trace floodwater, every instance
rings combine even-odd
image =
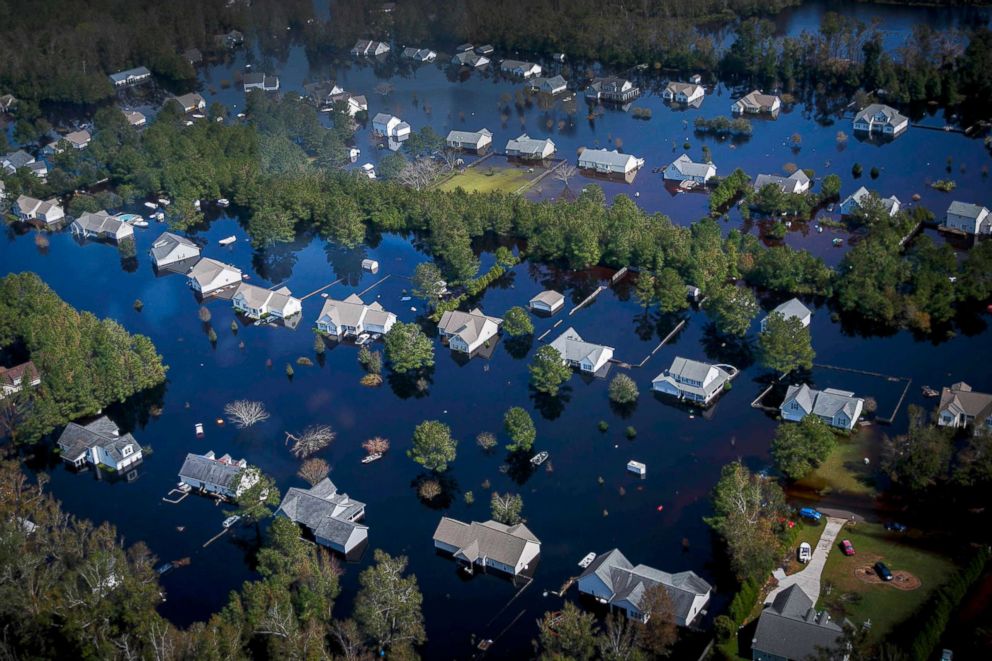
[[[544,595],[580,572],[576,564],[586,553],[618,547],[633,561],[669,571],[694,570],[719,587],[710,610],[723,607],[725,577],[703,518],[709,511],[708,494],[725,463],[740,457],[753,469],[766,469],[775,420],[750,407],[769,375],[753,362],[755,321],[748,341],[728,344],[714,336],[703,313],[688,311],[686,327],[642,367],[629,369],[642,394],[632,410],[617,410],[607,399],[607,381],[574,375],[558,400],[537,399],[529,392],[527,365],[539,341],[523,346],[503,338],[490,358],[463,361],[436,342],[436,365],[420,385],[388,374],[380,388],[363,388],[356,347],[343,344],[315,357],[310,328],[322,305],[320,294],[305,299],[299,328],[237,326],[228,302],[208,302],[218,340],[212,347],[193,295],[180,275],[156,276],[146,253],[162,225],[137,231],[137,264],[123,262],[113,246],[77,243],[67,232],[51,235],[49,248],[38,250],[31,235],[9,230],[0,240],[0,273],[35,271],[72,306],[119,320],[128,330],[150,336],[170,367],[166,386],[148,397],[107,412],[153,451],[130,483],[67,471],[54,458],[36,457],[31,466],[51,474],[51,490],[72,514],[115,524],[129,544],[143,539],[163,561],[190,556],[191,564],[165,577],[163,613],[181,625],[206,618],[225,604],[229,592],[250,578],[256,531],[241,528],[203,548],[227,515],[211,501],[191,496],[179,505],[163,503],[186,453],[212,451],[244,457],[275,478],[281,490],[302,484],[284,435],[318,423],[332,425],[338,437],[320,456],[332,465],[331,477],[341,490],[366,503],[371,547],[406,555],[424,593],[428,658],[468,656],[472,639],[492,638],[497,658],[519,658],[530,653],[536,620],[544,611],[561,609],[562,599]],[[773,121],[755,120],[752,138],[736,145],[693,135],[693,117],[727,114],[734,95],[719,85],[698,110],[671,111],[651,92],[634,103],[654,113],[647,122],[612,108],[590,121],[581,97],[575,113],[531,105],[501,121],[500,98],[521,85],[480,71],[453,81],[444,67],[429,65],[402,71],[357,65],[311,72],[302,49],[294,48],[279,69],[284,89],[299,90],[304,82],[332,76],[347,90],[368,95],[371,114],[390,111],[418,128],[429,125],[442,135],[453,127],[493,129],[497,147],[523,132],[555,139],[560,156],[573,160],[577,147],[616,145],[648,161],[632,184],[608,183],[607,195],[630,194],[644,207],[689,225],[707,210],[704,195],[668,193],[653,170],[678,156],[686,139],[695,158],[707,144],[722,175],[740,166],[750,173],[779,172],[786,161],[843,177],[842,196],[851,193],[877,165],[881,176],[869,186],[907,202],[914,192],[939,214],[953,197],[927,188],[926,181],[944,177],[948,155],[959,187],[953,198],[990,204],[988,180],[980,173],[990,158],[980,142],[956,133],[915,128],[887,145],[856,140],[847,118],[819,121],[800,105]],[[408,236],[384,235],[350,251],[305,235],[290,245],[254,254],[234,215],[223,214],[194,236],[206,242],[204,255],[235,264],[260,285],[284,283],[299,297],[341,278],[328,292],[337,299],[361,290],[405,321],[422,320],[422,300],[403,301],[415,264],[428,259]],[[911,378],[914,383],[890,432],[905,429],[905,404],[933,405],[918,390],[964,379],[980,390],[992,389],[988,316],[968,316],[955,325],[955,337],[938,341],[903,332],[880,336],[839,324],[826,307],[816,305],[811,330],[818,363]],[[521,493],[527,524],[543,543],[533,583],[509,604],[518,588],[490,574],[466,578],[451,560],[435,555],[430,537],[441,516],[486,521],[491,491]],[[679,321],[641,310],[623,280],[571,317],[535,319],[536,336],[565,319],[545,340],[572,325],[585,339],[615,347],[618,360],[638,364]],[[650,383],[677,355],[734,364],[743,371],[712,410],[703,415],[651,394]],[[530,263],[519,265],[482,295],[478,305],[495,316],[548,287],[565,292],[568,310],[611,277],[606,269],[570,274]],[[414,426],[426,418],[444,421],[460,441],[457,459],[443,479],[445,494],[429,505],[418,500],[415,484],[425,475],[406,455]],[[483,430],[502,435],[502,415],[511,405],[527,408],[538,427],[537,449],[551,452],[550,462],[535,472],[505,466],[505,452],[484,455],[473,440]],[[877,397],[880,412],[898,399],[890,382],[817,368],[812,381]],[[263,401],[273,417],[248,431],[215,424],[226,402],[243,398]],[[236,111],[245,103],[240,89],[218,86],[244,63],[241,56],[203,72],[206,95]],[[830,232],[791,231],[786,241],[836,261],[843,250],[830,247]],[[346,567],[338,614],[349,614],[359,573],[372,559],[371,552]],[[393,447],[381,461],[363,466],[361,442],[373,436],[388,437]],[[356,135],[363,161],[379,162],[365,126]],[[631,458],[648,464],[644,480],[624,470]],[[365,256],[380,261],[376,276],[360,271]],[[787,143],[793,132],[803,136],[798,154]],[[857,182],[849,174],[856,161],[867,173]],[[226,249],[216,242],[233,233],[240,240]],[[843,148],[835,140],[839,129],[851,136]],[[198,421],[207,427],[203,440],[193,436]],[[393,86],[387,95],[374,91],[385,80]],[[163,406],[160,417],[147,414],[152,403]],[[298,356],[314,359],[311,367],[296,365]],[[921,120],[942,127],[940,115]],[[625,438],[627,426],[636,428],[636,439]],[[295,376],[287,379],[285,365],[294,364]],[[483,252],[483,269],[493,260]]]

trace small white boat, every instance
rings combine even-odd
[[[153,210],[158,208],[158,205],[154,202],[149,201],[144,203],[144,206],[148,208]]]
[[[234,235],[221,239],[218,243],[223,246],[227,246],[233,244],[237,239]]]
[[[590,552],[581,559],[578,564],[581,568],[585,569],[592,563],[596,556],[596,553]]]
[[[193,125],[193,121],[192,120],[189,120],[185,121],[185,126],[187,126],[188,127]]]
[[[205,435],[204,432],[204,427],[202,423],[195,423],[195,433],[197,438],[201,438]]]
[[[132,223],[135,227],[144,228],[150,227],[148,221],[144,219],[139,216],[139,217],[135,219]]]
[[[201,119],[205,118],[205,115],[201,113],[195,113],[191,116],[196,119]]]
[[[199,200],[195,200],[194,203],[194,208],[199,211],[201,208],[201,201]]]
[[[162,207],[167,206],[171,203],[169,199],[167,198],[161,197],[163,198],[158,198],[158,201],[159,205],[164,206]]]
[[[225,208],[229,206],[230,204],[229,200],[225,198],[219,198],[216,202],[216,204],[220,207]]]
[[[811,545],[806,542],[802,542],[799,547],[798,552],[798,560],[803,563],[807,563],[811,560],[812,556],[812,552]]]
[[[223,528],[228,529],[238,522],[242,518],[238,515],[233,515],[228,517],[224,520],[222,524]]]
[[[535,466],[539,466],[545,462],[549,457],[549,453],[546,451],[541,451],[529,460]]]
[[[165,216],[164,212],[159,211],[154,214],[153,215],[153,216],[156,220],[160,222],[164,221]]]
[[[382,458],[382,453],[374,453],[367,456],[360,461],[364,464],[368,464],[373,462]]]
[[[356,337],[355,342],[357,346],[362,346],[369,342],[371,338],[368,333],[362,333]]]

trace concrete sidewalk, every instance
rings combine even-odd
[[[816,605],[820,592],[820,578],[827,558],[835,543],[837,537],[843,526],[849,519],[834,517],[828,517],[825,527],[813,552],[811,560],[804,569],[796,573],[779,579],[778,586],[769,593],[765,600],[766,604],[772,602],[778,593],[796,583]]]

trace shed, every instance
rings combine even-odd
[[[627,470],[638,475],[642,477],[646,475],[646,464],[635,460],[630,460],[627,465]]]
[[[361,265],[362,269],[368,271],[372,273],[377,273],[379,269],[379,265],[378,261],[371,259],[363,259]]]

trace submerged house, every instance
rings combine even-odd
[[[531,298],[529,302],[529,306],[532,311],[551,313],[557,312],[564,306],[565,298],[563,294],[553,290],[545,290]]]
[[[888,136],[895,136],[900,134],[910,126],[908,118],[889,106],[877,103],[868,105],[856,114],[853,121],[853,131],[871,134],[878,133]]]
[[[527,87],[532,91],[543,93],[551,95],[555,95],[567,91],[567,81],[560,75],[556,75],[552,77],[538,77],[531,80]]]
[[[124,116],[129,125],[138,128],[145,126],[147,123],[147,118],[140,112],[132,110],[121,110]]]
[[[419,62],[432,62],[437,58],[437,53],[430,49],[424,48],[406,47],[401,53],[401,58],[413,60]]]
[[[784,420],[799,422],[808,415],[815,415],[832,427],[849,430],[853,429],[861,415],[864,407],[864,400],[854,396],[853,392],[829,388],[822,390],[813,389],[806,384],[790,386],[780,407],[780,411]]]
[[[308,530],[317,543],[343,554],[347,554],[368,538],[368,527],[358,522],[365,516],[365,504],[350,498],[347,494],[339,493],[333,482],[327,477],[309,489],[289,488],[274,515],[285,517]]]
[[[671,181],[690,181],[701,184],[705,184],[710,179],[716,175],[717,171],[716,166],[711,163],[700,163],[692,161],[688,154],[683,154],[664,169],[663,174],[663,179]]]
[[[241,271],[235,267],[210,258],[201,258],[190,270],[187,275],[189,286],[202,295],[206,295],[223,288],[234,284],[241,283],[243,279]]]
[[[527,570],[540,554],[540,540],[522,523],[509,526],[491,520],[483,523],[473,522],[469,524],[447,517],[442,517],[433,535],[435,548],[452,554],[454,558],[463,562],[470,568],[477,566],[495,569],[511,575],[516,576]]]
[[[976,434],[982,431],[992,434],[992,394],[973,391],[970,385],[964,382],[958,382],[942,389],[940,400],[936,414],[937,424],[942,427],[961,428],[973,425]]]
[[[479,308],[474,308],[468,313],[456,310],[444,312],[438,325],[438,330],[441,337],[447,339],[449,348],[456,351],[470,354],[487,344],[491,339],[497,336],[502,319],[485,315]]]
[[[843,216],[849,216],[854,214],[857,210],[861,208],[862,203],[874,194],[862,185],[852,194],[843,200],[840,205],[840,211]],[[901,203],[895,195],[885,198],[877,197],[890,217],[896,215],[899,211],[901,207]]]
[[[150,70],[143,66],[123,71],[108,75],[111,82],[117,89],[141,83],[150,79],[151,75]]]
[[[259,479],[259,473],[257,469],[250,467],[244,459],[235,460],[226,454],[218,459],[212,450],[202,455],[188,453],[179,474],[180,484],[188,485],[191,489],[205,493],[232,499],[236,498],[256,484]]]
[[[245,93],[255,90],[260,90],[266,92],[279,91],[280,83],[278,76],[258,72],[244,73],[243,80],[243,89]]]
[[[332,82],[321,82],[305,85],[304,88],[310,101],[321,110],[329,110],[334,108],[337,103],[343,103],[348,115],[353,117],[359,112],[368,110],[367,98],[363,95],[354,95]]]
[[[958,201],[953,201],[949,206],[946,212],[943,224],[944,228],[963,232],[974,235],[987,235],[992,234],[992,215],[987,207]]]
[[[76,468],[88,465],[107,467],[119,472],[141,461],[142,457],[142,448],[130,433],[121,436],[118,426],[105,415],[84,426],[70,422],[59,437],[58,444],[62,459]]]
[[[107,239],[118,243],[126,238],[133,238],[134,232],[132,226],[117,217],[109,215],[105,210],[94,213],[85,212],[71,223],[70,228],[75,235],[85,238]]]
[[[411,132],[411,128],[409,124],[390,114],[386,113],[379,113],[373,117],[372,123],[373,133],[379,136],[399,139],[403,139],[409,136]]]
[[[525,133],[515,139],[512,139],[507,142],[505,150],[507,156],[518,158],[524,160],[542,160],[548,158],[554,154],[556,150],[555,143],[549,139],[535,139],[530,137]]]
[[[683,104],[691,104],[702,100],[705,95],[705,89],[700,84],[671,81],[667,85],[663,91],[662,96],[665,101]]]
[[[292,296],[290,290],[286,287],[282,287],[276,290],[271,290],[242,282],[239,286],[232,299],[233,308],[252,319],[260,319],[270,316],[282,319],[302,313],[302,304],[300,300]]]
[[[617,150],[595,149],[584,148],[578,158],[578,166],[583,169],[588,169],[600,173],[625,175],[637,170],[644,165],[644,159],[621,153]]]
[[[457,52],[452,58],[451,64],[457,66],[464,66],[474,68],[479,68],[490,63],[492,61],[483,54],[479,54],[471,50]]]
[[[798,169],[786,178],[778,175],[763,174],[759,174],[756,178],[753,185],[755,191],[761,191],[765,186],[772,185],[778,186],[784,193],[791,194],[804,194],[808,192],[810,188],[811,181],[808,175],[802,170]]]
[[[778,113],[781,107],[781,100],[778,96],[765,94],[758,90],[754,90],[734,102],[731,107],[732,114],[757,114],[761,113],[774,115]]]
[[[591,101],[605,101],[617,103],[625,103],[634,99],[639,95],[640,89],[628,80],[612,76],[594,79],[585,92],[586,100]]]
[[[502,72],[526,79],[538,76],[542,73],[542,67],[538,64],[510,59],[502,60],[500,67]]]
[[[390,51],[390,47],[387,43],[379,41],[363,40],[359,39],[350,51],[353,56],[362,57],[373,57],[386,54]]]
[[[737,375],[737,369],[729,365],[715,365],[680,357],[675,357],[670,367],[657,376],[652,382],[653,390],[685,400],[695,402],[703,406],[709,405],[725,388],[728,383]]]
[[[671,602],[675,624],[686,628],[694,622],[709,602],[712,589],[711,585],[692,571],[688,571],[672,574],[644,565],[634,566],[617,548],[597,556],[579,577],[577,582],[579,592],[607,602],[611,608],[623,610],[629,618],[642,622],[647,622],[651,614],[645,611],[645,594],[649,589],[660,586],[664,588]]]
[[[65,217],[64,211],[57,199],[53,198],[44,201],[21,194],[17,199],[12,210],[17,217],[22,220],[38,220],[50,225],[62,221]]]
[[[153,243],[149,253],[155,267],[160,268],[199,258],[200,254],[200,247],[189,239],[170,232],[164,232]]]
[[[446,146],[451,149],[456,149],[480,152],[489,147],[492,143],[492,133],[487,129],[483,128],[478,131],[471,132],[454,130],[450,131],[446,138]]]
[[[206,101],[199,93],[190,93],[174,97],[174,99],[186,113],[201,111],[205,110],[206,106]]]
[[[396,322],[395,314],[385,311],[377,301],[367,306],[355,293],[342,300],[326,299],[316,322],[317,330],[339,339],[366,333],[386,334]]]
[[[20,392],[26,387],[31,388],[41,385],[41,373],[30,359],[24,363],[9,368],[0,366],[0,400],[10,395]]]
[[[73,131],[59,137],[44,147],[43,151],[45,154],[52,155],[62,153],[64,148],[63,143],[72,149],[81,150],[86,148],[92,140],[92,134],[87,130],[83,129],[81,130]]]
[[[561,356],[566,365],[579,368],[583,372],[594,374],[598,373],[605,368],[613,357],[614,348],[607,346],[584,341],[574,328],[569,327],[550,344]]]
[[[776,314],[780,315],[786,319],[795,318],[799,319],[803,328],[808,328],[811,321],[812,311],[796,298],[793,298],[775,307],[772,312],[761,321],[761,330],[765,331],[769,317]]]
[[[797,585],[792,585],[779,593],[771,604],[765,606],[759,618],[751,644],[753,661],[801,661],[812,658],[822,658],[824,654],[829,654],[843,643],[843,627],[833,622],[826,611],[819,612],[815,610],[813,600]],[[844,658],[840,652],[831,658]]]

